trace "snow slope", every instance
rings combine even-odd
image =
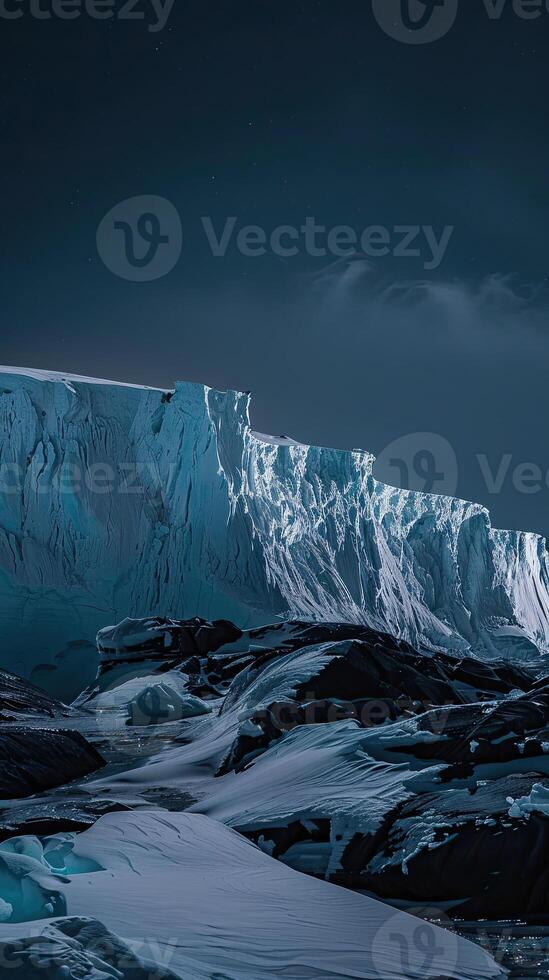
[[[68,697],[91,681],[97,662],[93,641],[98,628],[132,615],[227,617],[246,627],[284,617],[369,623],[427,649],[468,649],[479,655],[535,659],[549,649],[549,569],[545,541],[534,534],[492,530],[487,511],[474,503],[393,489],[373,479],[371,454],[310,447],[255,435],[248,424],[249,395],[216,391],[198,384],[178,383],[174,393],[34,370],[3,368],[0,377],[0,664]]]
[[[40,860],[40,847],[35,838],[22,839],[24,855],[4,853],[0,874],[16,896],[18,878],[27,877],[27,899],[37,920],[64,903],[67,916],[94,916],[99,908],[102,924],[119,936],[145,960],[164,966],[186,980],[210,980],[214,977],[259,980],[284,976],[289,980],[362,978],[372,980],[427,980],[449,975],[455,980],[487,980],[504,976],[484,951],[451,933],[392,909],[376,901],[302,875],[269,858],[238,834],[203,816],[162,811],[108,814],[88,831],[70,840],[70,869],[55,877],[48,863]],[[29,922],[0,924],[0,942],[29,934]],[[79,874],[71,871],[75,861]],[[32,849],[39,857],[27,856]]]

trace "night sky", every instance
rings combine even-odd
[[[444,37],[430,44],[405,44],[388,36],[375,20],[370,0],[301,2],[176,0],[164,31],[148,30],[157,22],[149,0],[139,0],[146,20],[35,19],[28,0],[4,0],[3,9],[24,11],[19,20],[0,19],[0,104],[2,195],[0,308],[2,317],[1,362],[170,387],[179,379],[253,391],[252,423],[260,431],[287,434],[305,442],[384,453],[379,475],[398,483],[393,459],[410,462],[414,488],[452,489],[452,450],[457,455],[457,492],[489,505],[496,525],[549,532],[548,359],[549,125],[549,13],[541,3],[539,20],[520,19],[507,1],[499,20],[490,18],[482,0],[461,0],[456,22]],[[328,228],[381,226],[390,231],[392,250],[396,226],[454,227],[447,249],[437,268],[424,268],[430,254],[423,238],[420,256],[322,256],[273,254],[243,256],[234,243],[240,227],[254,224],[268,233],[282,224],[300,228],[308,218]],[[183,227],[181,257],[169,273],[153,281],[128,281],[109,270],[97,250],[96,229],[117,203],[142,195],[165,197],[178,211]],[[231,215],[237,228],[224,257],[213,256],[200,218],[209,217],[219,234]],[[394,440],[409,436],[399,448],[383,451]]]

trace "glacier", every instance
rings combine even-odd
[[[400,490],[376,481],[373,474],[374,458],[371,453],[305,446],[290,439],[258,435],[250,428],[250,393],[221,392],[197,383],[179,383],[169,391],[37,370],[0,367],[0,665],[70,701],[95,677],[98,662],[94,639],[100,628],[129,616],[228,618],[248,628],[281,618],[366,624],[407,640],[417,648],[537,663],[549,650],[549,566],[545,539],[533,533],[495,530],[485,507],[458,499]]]

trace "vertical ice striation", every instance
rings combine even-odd
[[[548,562],[545,541],[534,534],[492,530],[486,509],[463,501],[393,489],[373,479],[371,454],[309,447],[253,434],[249,426],[247,394],[218,392],[198,384],[181,383],[173,393],[38,371],[5,368],[0,370],[0,665],[44,681],[47,665],[79,670],[84,685],[97,629],[128,615],[227,617],[246,627],[282,616],[370,623],[423,647],[470,650],[479,655],[535,659],[549,648]]]

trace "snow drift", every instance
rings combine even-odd
[[[203,816],[155,810],[107,815],[88,831],[67,841],[69,867],[57,870],[62,836],[52,859],[35,838],[20,839],[20,853],[0,852],[0,877],[9,896],[20,894],[20,880],[26,881],[26,918],[47,921],[60,913],[83,920],[99,907],[103,924],[157,970],[161,964],[182,979],[230,978],[261,980],[283,976],[291,980],[309,978],[383,980],[437,980],[448,975],[455,980],[503,980],[504,974],[483,950],[449,932],[385,906],[379,902],[306,877],[269,858],[238,834]],[[19,925],[24,908],[16,917],[0,925],[0,942],[9,940],[16,960],[18,938],[28,936],[28,922]],[[28,977],[23,959],[21,972],[14,976]]]

